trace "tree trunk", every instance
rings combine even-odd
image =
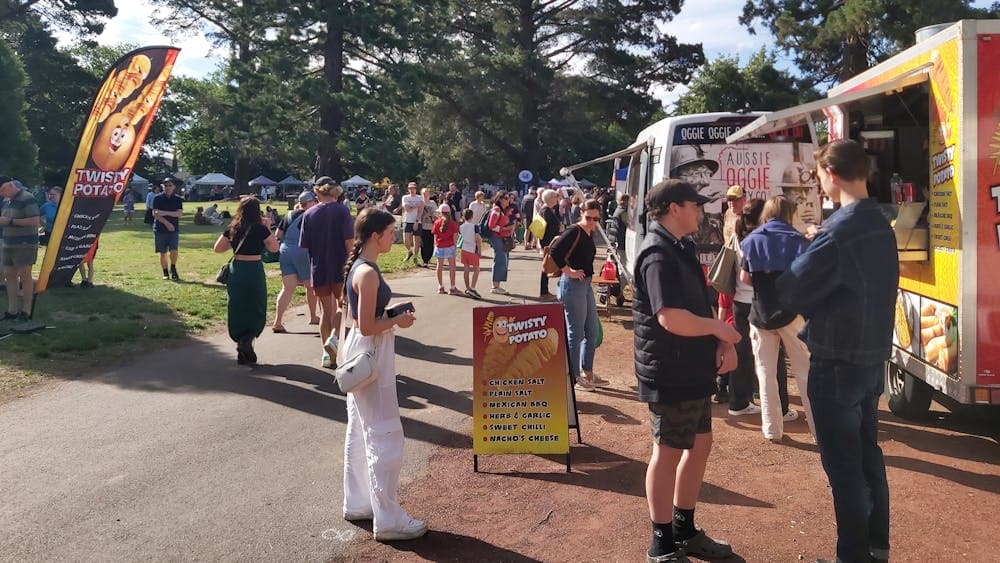
[[[344,121],[344,116],[340,103],[339,94],[343,92],[344,50],[344,24],[343,3],[339,0],[330,0],[327,5],[326,16],[327,36],[323,46],[324,58],[324,77],[328,86],[328,92],[320,107],[320,127],[323,132],[319,142],[315,166],[315,176],[329,176],[339,181],[345,177],[341,156],[337,147]]]
[[[521,70],[518,82],[521,93],[521,120],[520,127],[521,155],[515,166],[539,174],[541,165],[538,120],[539,116],[540,94],[538,81],[540,65],[534,43],[536,28],[534,18],[533,0],[518,0],[519,22],[517,39],[519,47],[525,53],[525,67]]]
[[[846,40],[844,45],[843,62],[838,80],[841,83],[845,82],[851,78],[863,72],[869,68],[866,48],[858,38],[849,36]]]
[[[251,167],[251,158],[241,155],[236,158],[234,176],[234,190],[236,194],[240,195],[251,194],[251,189],[248,182],[253,178]]]

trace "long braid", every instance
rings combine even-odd
[[[342,301],[345,306],[349,303],[347,295],[348,291],[348,284],[349,274],[360,254],[364,245],[369,237],[357,237],[350,256],[345,264],[344,275],[344,286],[342,298]]]

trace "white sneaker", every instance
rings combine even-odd
[[[331,357],[328,353],[324,352],[321,359],[321,366],[324,368],[333,368],[334,364]]]
[[[783,415],[783,421],[788,422],[797,420],[799,417],[798,411],[789,408],[789,411]]]
[[[584,374],[581,373],[577,378],[575,386],[576,390],[583,391],[593,391],[597,388],[592,381]]]
[[[374,536],[375,540],[380,542],[415,539],[426,534],[428,529],[426,523],[423,521],[411,518],[409,522],[401,529],[375,532]]]
[[[501,287],[491,288],[491,293],[504,295],[508,295],[508,291]]]
[[[331,335],[327,340],[324,345],[324,351],[328,354],[333,358],[337,358],[338,344],[338,339],[335,334],[331,334]]]
[[[758,414],[762,413],[760,407],[751,402],[748,406],[743,409],[737,410],[729,409],[728,414],[732,416],[749,415]]]
[[[610,381],[603,378],[591,371],[592,372],[584,372],[589,380],[594,386],[599,387],[604,387],[609,385]]]

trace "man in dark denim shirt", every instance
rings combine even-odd
[[[889,494],[882,451],[877,442],[877,406],[883,387],[885,364],[890,352],[899,270],[894,233],[874,200],[867,199],[868,159],[861,145],[853,141],[833,141],[815,153],[819,180],[827,196],[843,205],[821,227],[810,246],[777,281],[778,293],[785,306],[802,314],[808,320],[802,335],[811,352],[808,389],[821,459],[831,485],[838,530],[837,561],[852,563],[888,560],[889,548]]]

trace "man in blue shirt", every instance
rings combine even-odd
[[[175,281],[180,280],[176,267],[178,257],[179,237],[179,219],[183,214],[183,199],[175,193],[176,186],[174,178],[169,176],[162,181],[163,192],[153,198],[152,204],[154,221],[153,226],[155,246],[155,250],[160,256],[160,262],[164,280],[171,279]],[[168,272],[167,263],[167,254],[169,250],[170,266]]]
[[[810,246],[776,282],[779,299],[788,309],[800,312],[808,320],[801,336],[811,351],[808,392],[821,459],[832,489],[838,536],[836,560],[847,563],[887,561],[889,554],[889,493],[882,450],[878,445],[878,402],[884,386],[885,363],[890,354],[899,272],[895,235],[875,200],[867,198],[868,158],[861,144],[848,140],[836,140],[816,152],[817,172],[822,188],[841,207],[823,223]]]
[[[40,212],[44,219],[44,232],[41,236],[39,241],[41,245],[47,245],[52,232],[53,226],[61,199],[62,189],[54,186],[46,192],[46,201],[40,207]]]

